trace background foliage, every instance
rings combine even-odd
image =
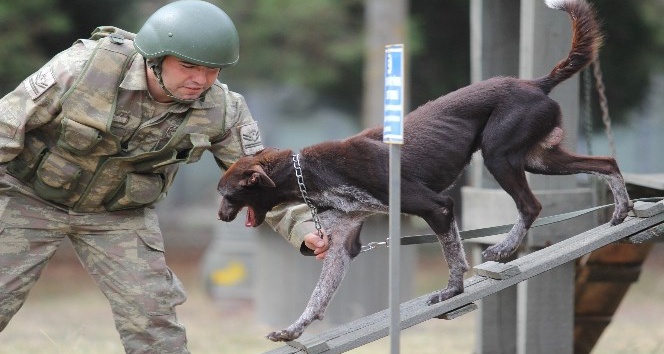
[[[246,85],[275,83],[301,86],[354,115],[358,115],[361,104],[364,32],[363,27],[364,9],[362,0],[290,0],[272,1],[250,0],[210,0],[226,10],[235,21],[241,36],[241,62],[221,76],[235,87]],[[97,25],[114,25],[136,32],[149,14],[165,2],[156,0],[148,1],[127,0],[120,3],[114,0],[0,0],[0,53],[4,53],[0,67],[0,92],[6,93],[47,61],[51,56],[67,47],[77,38],[85,38]],[[613,118],[620,121],[626,111],[638,105],[649,88],[649,81],[653,71],[662,69],[661,57],[664,46],[664,28],[660,20],[664,12],[664,0],[623,1],[607,0],[593,0],[602,17],[607,40],[601,56],[608,96]],[[469,5],[467,0],[411,0],[410,5],[411,93],[411,108],[469,83]]]

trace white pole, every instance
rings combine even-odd
[[[403,44],[386,45],[385,54],[385,96],[383,141],[389,144],[389,234],[390,243],[389,254],[389,296],[390,330],[389,329],[391,353],[396,354],[400,352],[400,259],[400,244],[399,240],[401,235],[400,218],[400,208],[401,200],[400,196],[401,144],[403,144],[403,126],[404,106],[403,102],[404,92],[404,57]]]

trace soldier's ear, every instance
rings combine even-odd
[[[275,188],[276,186],[275,184],[265,172],[263,168],[259,165],[254,165],[249,169],[244,172],[244,179],[240,181],[240,186],[244,187],[248,187],[258,185],[264,187]]]

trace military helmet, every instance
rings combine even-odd
[[[199,0],[180,0],[168,4],[162,7],[150,16],[136,35],[134,43],[136,50],[147,59],[160,58],[167,55],[172,55],[184,61],[194,64],[208,67],[221,68],[235,65],[239,59],[239,39],[236,27],[228,15],[222,10],[213,4]]]

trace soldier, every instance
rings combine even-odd
[[[217,80],[221,69],[235,65],[239,58],[239,40],[235,26],[225,12],[210,3],[198,0],[184,0],[171,3],[153,13],[136,35],[113,27],[98,27],[90,39],[81,40],[55,57],[0,101],[0,331],[4,328],[22,305],[46,264],[65,237],[69,238],[81,262],[110,302],[116,325],[127,353],[187,353],[185,330],[176,318],[174,307],[186,301],[181,283],[165,264],[163,241],[153,204],[163,198],[171,185],[179,164],[197,162],[204,151],[211,151],[221,169],[225,168],[242,156],[256,153],[263,148],[258,128],[242,97]],[[315,234],[305,205],[279,209],[270,222],[295,245],[313,249],[320,259],[324,255],[328,243]]]

